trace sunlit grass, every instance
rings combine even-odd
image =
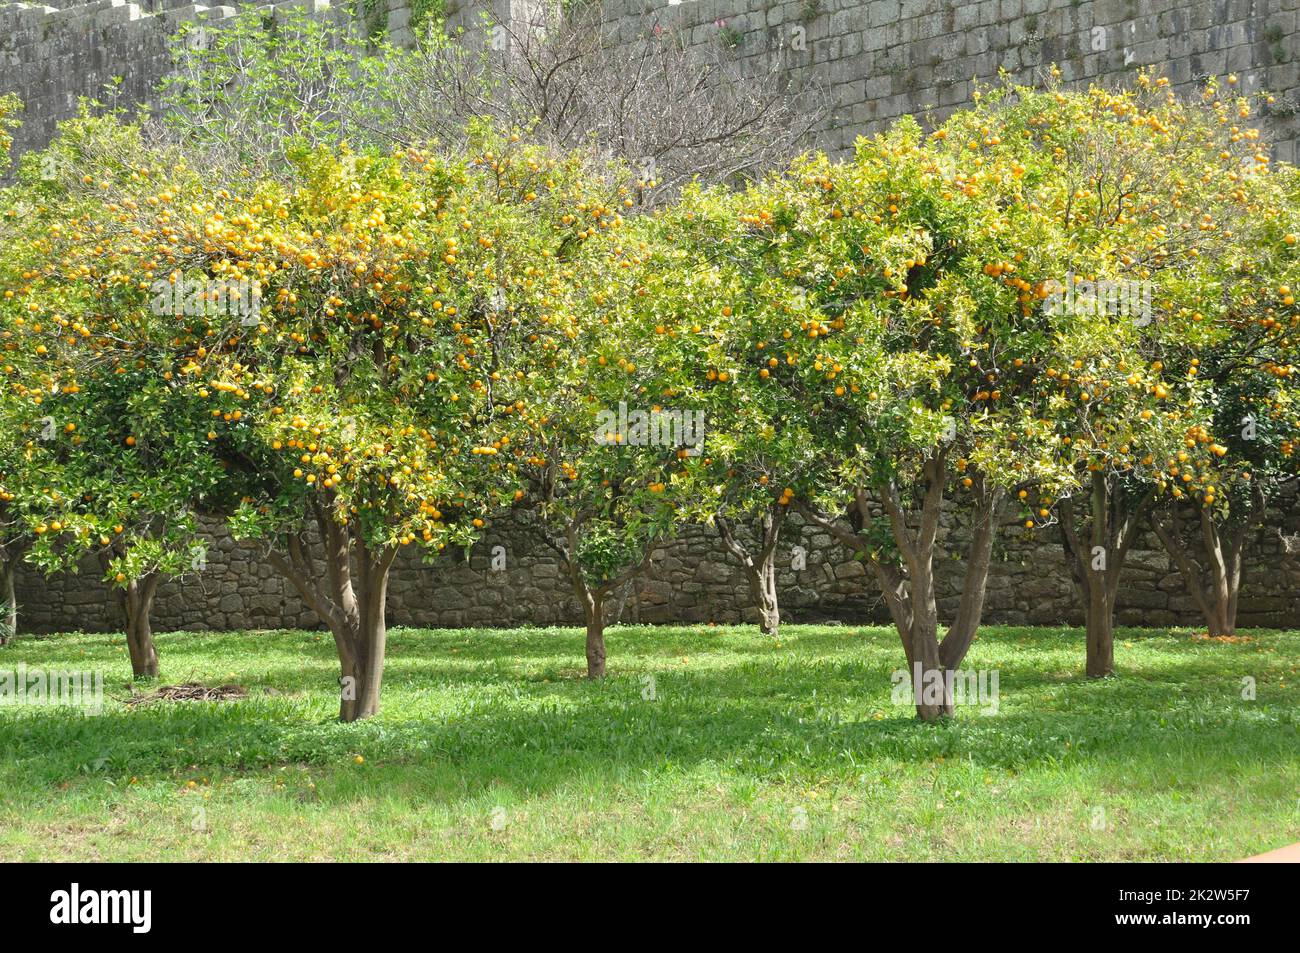
[[[746,627],[619,627],[609,630],[610,677],[600,684],[583,680],[582,636],[576,629],[396,630],[391,635],[382,716],[353,726],[336,724],[337,666],[329,636],[299,631],[159,635],[163,685],[191,681],[248,687],[246,701],[125,706],[128,667],[121,636],[74,635],[22,640],[0,651],[0,667],[87,668],[107,671],[108,704],[98,717],[52,708],[0,709],[0,860],[29,859],[709,859],[1230,860],[1300,840],[1300,634],[1261,631],[1236,644],[1193,640],[1187,630],[1124,630],[1117,640],[1118,677],[1095,682],[1082,678],[1083,634],[1069,629],[987,628],[965,666],[999,672],[998,713],[967,707],[948,725],[924,726],[891,700],[891,672],[901,666],[902,651],[892,630],[844,626],[788,626],[777,643]],[[1242,698],[1245,678],[1254,679],[1255,699]]]

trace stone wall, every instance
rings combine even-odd
[[[1242,91],[1270,90],[1277,100],[1264,117],[1278,159],[1295,160],[1300,94],[1299,0],[696,0],[571,0],[599,5],[607,43],[628,42],[657,29],[674,31],[699,47],[713,47],[755,71],[778,66],[825,89],[831,104],[818,144],[834,153],[904,113],[937,119],[970,100],[973,80],[991,81],[1001,69],[1024,81],[1056,62],[1065,82],[1122,81],[1141,65],[1155,65],[1185,94],[1206,77],[1234,74]],[[184,5],[178,0],[50,1],[42,6],[0,2],[0,91],[18,91],[29,105],[14,148],[17,153],[44,145],[81,96],[97,96],[117,76],[120,103],[154,103],[156,85],[171,68],[167,40],[185,20],[216,29],[236,12],[233,6]],[[389,613],[394,624],[505,625],[578,621],[579,613],[551,556],[510,525],[499,525],[468,559],[446,556],[432,568],[404,559],[394,571]],[[263,628],[316,623],[259,554],[217,535],[206,571],[163,587],[155,612],[158,628]],[[623,605],[624,619],[734,622],[746,612],[748,588],[720,543],[704,528],[691,528],[663,551]],[[988,619],[1006,623],[1053,623],[1079,620],[1068,574],[1052,530],[1027,538],[1011,524],[1005,529],[990,584]],[[794,544],[808,549],[806,570],[784,569],[779,583],[789,619],[885,619],[884,607],[860,566],[826,536],[795,525],[781,547],[784,567]],[[80,573],[44,581],[25,569],[18,580],[25,630],[116,629],[122,623],[94,565]],[[1275,530],[1300,531],[1300,508],[1289,501],[1252,546],[1240,612],[1243,625],[1300,626],[1300,591]],[[1197,624],[1197,615],[1163,552],[1148,538],[1129,560],[1119,618],[1126,624]],[[486,3],[498,17],[531,17],[553,0],[445,0],[450,22],[473,38]],[[405,0],[367,0],[366,25],[385,24],[399,43],[412,40],[412,13]],[[939,575],[944,612],[955,606],[961,565],[946,557]],[[329,0],[289,0],[294,4],[324,15]],[[505,570],[490,568],[493,546],[505,547]],[[349,16],[341,2],[332,15]]]
[[[1300,100],[1300,40],[1296,31],[1300,0],[685,0],[671,5],[662,0],[603,0],[602,11],[610,35],[624,42],[655,28],[674,30],[697,46],[716,45],[758,70],[777,63],[797,80],[808,80],[826,90],[833,105],[818,145],[833,153],[849,149],[860,133],[876,131],[903,114],[940,119],[970,101],[974,81],[988,82],[1004,71],[1017,80],[1033,83],[1052,64],[1058,65],[1064,83],[1126,82],[1140,66],[1154,66],[1181,94],[1194,95],[1207,77],[1235,75],[1242,92],[1271,91],[1277,101],[1265,112],[1264,127],[1276,141],[1275,158],[1295,162]]]
[[[425,565],[413,551],[399,559],[392,573],[388,615],[391,624],[453,627],[576,624],[582,617],[554,555],[507,521],[493,526],[470,554],[445,554],[433,565]],[[153,617],[158,630],[317,627],[317,620],[258,552],[218,533],[211,538],[207,569],[161,587]],[[733,622],[753,619],[745,578],[712,531],[704,527],[690,527],[656,553],[649,570],[623,595],[620,618],[640,622]],[[789,621],[888,621],[878,589],[862,566],[818,527],[803,527],[792,514],[777,552],[783,616]],[[1011,519],[1002,529],[989,582],[986,621],[1003,624],[1075,624],[1082,620],[1055,530],[1027,533]],[[1238,620],[1244,626],[1300,628],[1300,573],[1278,532],[1300,533],[1300,502],[1290,493],[1251,541]],[[25,566],[16,582],[23,632],[118,630],[122,621],[97,564],[90,560],[79,574],[44,579]],[[1167,555],[1149,533],[1128,557],[1117,617],[1125,625],[1202,625]],[[951,552],[964,546],[965,530],[956,511],[945,516],[938,568],[940,618],[951,618],[959,599],[962,564]],[[806,568],[794,569],[794,546],[804,548]]]
[[[572,4],[598,5],[608,43],[630,42],[655,30],[670,30],[697,47],[713,47],[758,71],[776,64],[798,82],[808,81],[825,90],[831,106],[817,144],[833,153],[848,149],[859,134],[880,130],[890,119],[909,114],[938,119],[969,101],[973,82],[993,80],[1002,71],[1029,82],[1050,64],[1058,64],[1064,82],[1123,81],[1141,66],[1156,66],[1181,93],[1193,94],[1205,77],[1235,75],[1242,91],[1270,90],[1277,101],[1263,115],[1277,158],[1294,162],[1300,119],[1300,0],[679,0],[568,0]],[[167,41],[185,20],[214,28],[236,13],[235,6],[186,4],[181,0],[52,0],[40,5],[0,2],[0,92],[18,92],[28,104],[25,124],[16,137],[15,154],[44,145],[53,134],[56,122],[74,114],[79,96],[102,97],[106,84],[120,77],[119,103],[156,103],[155,86],[171,69]],[[450,25],[472,41],[482,29],[480,13],[488,9],[496,18],[533,18],[558,6],[557,0],[441,0]],[[355,0],[366,29],[385,26],[398,44],[412,41],[413,13],[408,0]],[[323,15],[331,0],[287,0],[264,9],[298,6]],[[334,16],[351,16],[353,0],[335,0]]]

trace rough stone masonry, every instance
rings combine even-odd
[[[697,47],[714,46],[756,71],[776,64],[795,80],[817,83],[833,102],[817,144],[834,154],[906,113],[934,122],[970,101],[973,84],[1006,73],[1025,82],[1053,63],[1066,83],[1122,82],[1139,66],[1154,65],[1185,95],[1208,77],[1235,74],[1244,93],[1268,90],[1276,99],[1262,117],[1276,160],[1296,161],[1300,111],[1299,0],[684,0],[572,0],[599,5],[606,43],[626,43],[656,28],[672,30]],[[52,0],[42,5],[0,2],[0,92],[17,91],[27,105],[15,152],[43,147],[82,97],[103,98],[110,83],[118,105],[156,104],[156,88],[171,67],[168,42],[183,22],[214,30],[236,13],[235,7],[186,4],[181,0]],[[431,566],[407,556],[394,568],[389,611],[393,624],[503,626],[578,622],[580,613],[551,554],[509,522],[497,524],[469,556],[446,554]],[[230,629],[315,626],[315,619],[255,548],[242,547],[214,526],[206,569],[163,586],[154,611],[157,629]],[[625,593],[618,607],[624,621],[731,622],[750,617],[746,583],[712,531],[689,526],[658,552],[648,573]],[[824,533],[791,520],[780,551],[782,607],[788,620],[885,620],[884,606],[863,568]],[[998,557],[990,577],[986,619],[996,623],[1073,624],[1080,619],[1055,530],[1027,536],[1009,519],[999,538]],[[1300,535],[1300,507],[1291,494],[1270,515],[1248,550],[1240,612],[1241,625],[1300,627],[1300,567],[1293,564],[1286,537]],[[118,629],[122,621],[94,562],[78,573],[46,580],[25,569],[17,582],[24,628],[33,632]],[[1197,625],[1201,621],[1163,550],[1148,535],[1130,557],[1118,611],[1121,625]],[[485,5],[498,17],[536,17],[545,0],[444,0],[448,23],[474,33]],[[408,0],[365,0],[354,14],[369,28],[385,25],[395,43],[410,43],[419,24]],[[939,575],[941,613],[956,607],[961,563],[945,557]],[[289,0],[274,7],[301,6],[319,15],[352,16],[352,10],[324,0]],[[946,519],[945,545],[956,551],[965,533],[956,510]]]

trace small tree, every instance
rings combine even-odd
[[[195,509],[213,505],[224,476],[218,462],[205,452],[192,425],[204,409],[168,387],[156,367],[138,367],[145,348],[137,346],[120,351],[101,346],[69,357],[81,364],[87,357],[97,362],[68,375],[67,399],[47,403],[46,412],[60,423],[68,438],[51,446],[58,466],[49,475],[63,490],[44,495],[39,538],[28,559],[47,573],[76,570],[85,557],[95,556],[123,614],[125,636],[134,677],[157,677],[160,666],[149,613],[161,582],[204,569],[207,549],[199,536]]]
[[[1078,488],[1049,508],[1060,518],[1062,545],[1082,598],[1087,634],[1087,673],[1096,678],[1112,672],[1115,604],[1123,566],[1145,518],[1156,502],[1163,460],[1175,459],[1189,430],[1206,424],[1194,370],[1176,376],[1160,357],[1171,344],[1198,347],[1204,342],[1203,310],[1221,294],[1220,261],[1235,261],[1252,204],[1243,180],[1257,165],[1255,136],[1233,124],[1249,112],[1242,101],[1220,101],[1211,87],[1204,105],[1188,105],[1168,92],[1166,82],[1141,73],[1133,89],[1065,93],[1058,90],[1007,89],[988,96],[968,116],[950,148],[1013,157],[1032,195],[1038,215],[1058,229],[1058,274],[1037,291],[1057,327],[1061,346],[1039,382],[1045,393],[1056,390],[1043,415],[1056,425],[1055,461],[1073,469]]]
[[[1202,300],[1183,303],[1199,316],[1197,337],[1165,340],[1162,360],[1171,374],[1200,380],[1203,423],[1187,427],[1182,447],[1166,461],[1159,483],[1161,504],[1153,515],[1152,526],[1179,571],[1212,636],[1234,634],[1246,543],[1282,487],[1297,477],[1295,448],[1300,445],[1296,382],[1300,316],[1293,291],[1300,282],[1300,255],[1296,237],[1300,230],[1300,175],[1293,167],[1274,172],[1260,162],[1238,181],[1243,195],[1249,195],[1249,219],[1235,237],[1233,254],[1218,254],[1205,267],[1214,271],[1215,280],[1197,283],[1206,290]]]
[[[658,285],[668,264],[655,254],[644,230],[621,236],[619,208],[607,203],[587,208],[588,230],[600,235],[584,259],[584,269],[566,274],[565,311],[531,331],[515,367],[531,391],[529,428],[514,447],[522,483],[518,499],[533,529],[562,561],[585,622],[588,678],[606,675],[605,629],[609,595],[628,585],[648,566],[656,544],[671,534],[689,497],[686,462],[703,450],[704,434],[700,410],[682,399],[690,392],[681,386],[690,375],[674,338],[654,332],[654,313],[663,298]]]
[[[743,570],[762,632],[774,636],[779,632],[780,614],[776,564],[778,542],[794,499],[793,485],[806,485],[817,462],[807,411],[778,380],[789,377],[783,370],[784,331],[808,309],[803,289],[783,274],[772,251],[772,235],[753,227],[752,203],[774,200],[780,179],[740,197],[721,190],[687,189],[679,203],[656,217],[654,227],[665,257],[672,262],[656,285],[655,309],[642,320],[679,355],[677,362],[691,371],[683,380],[675,381],[675,393],[701,409],[708,426],[707,453],[689,461],[685,516],[715,526],[725,546]]]
[[[75,570],[84,558],[96,555],[122,606],[134,675],[155,676],[159,670],[148,613],[159,580],[191,570],[203,560],[191,507],[202,504],[223,478],[216,461],[205,455],[192,430],[208,411],[178,392],[170,368],[175,328],[163,314],[125,304],[133,290],[119,265],[138,252],[125,210],[140,198],[141,169],[121,160],[139,145],[133,130],[114,116],[96,119],[84,115],[64,125],[60,138],[50,149],[25,161],[18,184],[11,192],[23,212],[13,228],[3,264],[5,371],[10,383],[1,402],[9,416],[4,432],[8,503],[21,547],[30,549],[29,561],[48,572]]]

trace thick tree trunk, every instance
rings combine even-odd
[[[373,555],[361,545],[357,545],[357,567],[350,597],[345,590],[338,593],[340,601],[347,608],[330,624],[340,659],[340,721],[350,722],[371,717],[379,713],[386,652],[386,596],[393,550]]]
[[[386,650],[386,600],[390,568],[397,553],[396,546],[373,550],[366,544],[361,527],[342,527],[328,512],[325,504],[313,502],[312,509],[324,546],[325,576],[320,576],[300,532],[286,535],[286,553],[269,552],[269,561],[294,587],[332,633],[340,664],[340,721],[349,722],[378,715]]]
[[[15,590],[16,560],[0,558],[0,646],[17,636],[18,610]]]
[[[944,462],[942,454],[925,464],[926,489],[921,501],[918,528],[908,527],[907,514],[897,487],[887,487],[882,503],[903,562],[902,566],[878,559],[864,542],[861,532],[873,519],[864,489],[857,492],[849,514],[852,532],[803,504],[800,510],[846,545],[863,555],[877,580],[904,649],[918,718],[930,722],[954,714],[953,675],[964,659],[980,626],[998,521],[1006,498],[1001,487],[986,487],[979,474],[974,474],[975,509],[962,596],[958,612],[943,641],[939,642],[934,565],[934,553],[944,494]]]
[[[159,581],[157,575],[151,574],[138,580],[132,580],[120,594],[120,601],[126,618],[125,633],[134,678],[153,678],[159,675],[159,662],[151,627],[150,612]]]
[[[1088,677],[1099,678],[1112,674],[1114,670],[1114,651],[1113,644],[1114,614],[1113,595],[1109,594],[1104,580],[1097,580],[1089,589],[1087,601],[1085,605],[1086,657],[1085,671]]]
[[[1077,515],[1071,497],[1061,500],[1062,544],[1082,600],[1085,621],[1086,653],[1085,671],[1088,677],[1106,677],[1114,672],[1114,621],[1118,588],[1123,566],[1141,521],[1149,510],[1154,498],[1153,492],[1148,492],[1133,506],[1125,501],[1122,490],[1108,474],[1094,473],[1092,480],[1086,523],[1088,546],[1083,545],[1085,535],[1075,521]]]

